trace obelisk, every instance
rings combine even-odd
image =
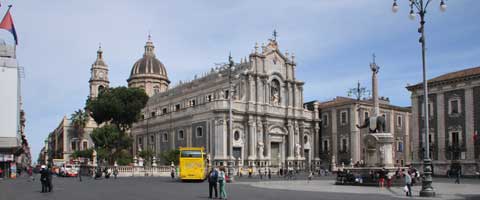
[[[379,68],[381,68],[376,64],[375,59],[375,54],[373,54],[373,62],[369,64],[372,71],[372,87],[373,97],[372,95],[373,101],[373,113],[372,117],[378,117],[380,114],[379,109],[378,90],[378,86],[377,73],[379,72]]]

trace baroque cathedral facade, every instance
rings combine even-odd
[[[134,140],[134,155],[147,148],[153,151],[157,155],[164,151],[176,149],[180,147],[204,147],[210,162],[214,165],[257,166],[280,166],[313,167],[320,165],[319,152],[319,117],[317,103],[309,110],[304,108],[303,93],[304,82],[296,79],[296,65],[294,56],[280,51],[276,39],[270,39],[267,45],[255,46],[254,50],[248,57],[230,67],[226,65],[214,68],[209,72],[191,81],[185,82],[171,88],[165,67],[155,56],[153,43],[148,39],[143,57],[133,65],[127,86],[143,88],[150,97],[146,106],[142,111],[142,119],[134,125],[131,131]],[[230,127],[229,117],[230,105],[232,112],[232,127]]]

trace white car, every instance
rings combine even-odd
[[[65,170],[65,174],[63,174],[67,177],[74,177],[78,176],[78,173],[77,168],[71,165],[66,165]]]

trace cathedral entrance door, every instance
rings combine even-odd
[[[271,145],[271,165],[274,166],[279,166],[280,164],[281,155],[280,154],[280,143],[276,142],[272,142]]]

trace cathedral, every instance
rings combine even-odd
[[[185,147],[204,147],[211,165],[251,166],[314,167],[320,164],[318,144],[319,122],[318,105],[316,104],[309,110],[304,107],[303,94],[303,82],[295,78],[296,64],[294,55],[281,52],[276,39],[270,39],[267,45],[255,46],[251,54],[240,62],[216,67],[201,76],[170,88],[166,67],[156,58],[154,45],[149,36],[143,56],[133,66],[127,82],[129,87],[143,88],[150,97],[146,107],[142,111],[142,119],[134,124],[131,133],[134,139],[133,155],[144,149],[150,149],[157,155],[164,151]],[[100,90],[108,87],[108,69],[102,59],[102,52],[100,48],[95,64],[91,67],[92,77],[90,81],[91,97],[95,98]]]

